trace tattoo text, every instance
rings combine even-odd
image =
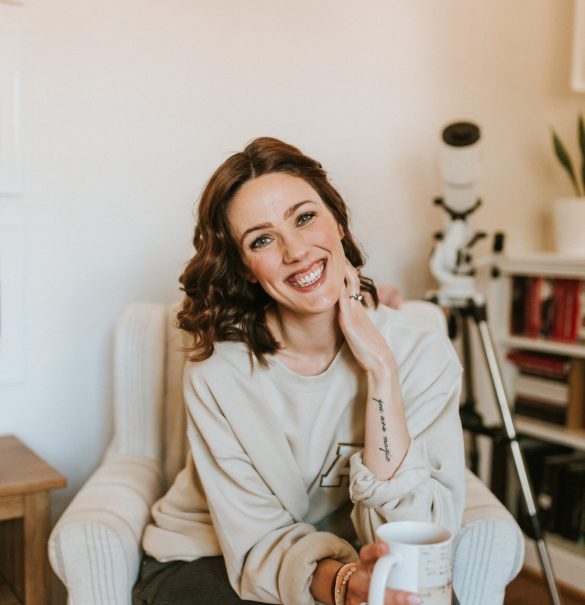
[[[380,413],[381,426],[383,434],[387,432],[387,430],[384,415],[384,411],[383,402],[381,399],[373,398],[373,399],[378,405],[378,409]],[[383,448],[377,448],[384,453],[385,458],[388,463],[391,458],[390,450],[387,437],[385,434],[383,437]]]

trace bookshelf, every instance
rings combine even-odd
[[[511,405],[515,397],[515,382],[518,372],[512,363],[507,361],[506,355],[509,350],[513,349],[561,355],[579,359],[585,358],[585,342],[572,343],[558,342],[541,338],[531,338],[510,334],[510,322],[512,291],[512,282],[515,276],[575,279],[585,280],[585,258],[569,258],[550,253],[536,253],[528,255],[509,257],[503,259],[500,265],[501,277],[492,281],[488,291],[488,307],[490,311],[489,322],[499,354],[503,375]],[[585,547],[578,545],[555,534],[547,534],[547,544],[553,567],[558,580],[579,590],[585,592]],[[547,442],[566,446],[579,450],[585,451],[585,428],[571,429],[541,420],[515,415],[515,424],[518,432]],[[532,540],[525,538],[527,543],[525,564],[537,571],[541,571],[535,544]]]

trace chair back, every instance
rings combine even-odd
[[[188,448],[188,444],[186,432],[186,420],[185,403],[183,393],[183,368],[188,356],[185,350],[188,344],[187,335],[176,326],[176,317],[179,305],[175,304],[168,307],[167,312],[166,364],[165,381],[165,394],[163,402],[164,409],[163,416],[164,428],[163,437],[163,463],[165,487],[170,486],[178,473],[185,465]]]

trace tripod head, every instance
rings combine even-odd
[[[474,259],[472,249],[476,243],[486,238],[487,234],[482,231],[475,231],[469,222],[468,217],[481,206],[481,201],[477,200],[476,204],[465,212],[456,211],[448,207],[441,198],[435,200],[435,204],[441,206],[451,218],[444,232],[438,232],[434,235],[436,241],[430,259],[430,270],[440,285],[438,290],[429,296],[435,298],[440,305],[446,307],[459,307],[466,306],[469,299],[477,299],[477,290],[475,280],[478,269],[492,263],[492,276],[496,277],[499,273],[497,266],[497,256],[503,251],[504,243],[504,234],[500,232],[494,234],[492,253]]]
[[[477,269],[488,264],[493,263],[492,274],[497,272],[495,261],[497,255],[503,250],[504,238],[502,233],[495,233],[492,253],[474,260],[472,249],[478,242],[487,237],[486,232],[473,230],[470,220],[471,215],[480,208],[482,203],[475,191],[480,171],[480,155],[481,149],[480,130],[478,126],[469,122],[455,122],[445,127],[442,133],[440,157],[443,196],[433,202],[445,211],[448,221],[445,230],[435,234],[435,243],[430,260],[430,270],[440,285],[438,291],[426,295],[444,307],[464,307],[470,299],[477,300],[477,292],[475,280]]]

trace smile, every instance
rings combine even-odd
[[[313,264],[307,271],[300,273],[296,273],[288,278],[287,282],[295,288],[304,288],[313,285],[322,277],[325,267],[325,261],[321,260]]]

